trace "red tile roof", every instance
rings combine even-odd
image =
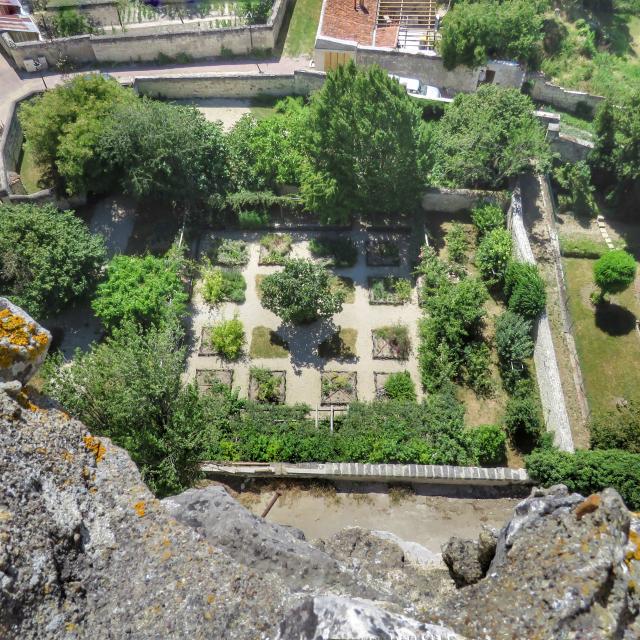
[[[377,0],[326,0],[322,20],[321,35],[342,40],[356,41],[360,45],[368,46],[372,45],[377,11]]]
[[[30,17],[17,15],[10,15],[8,16],[0,16],[0,33],[5,31],[16,32],[30,32],[34,33],[39,31],[33,22]]]

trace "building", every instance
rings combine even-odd
[[[0,34],[7,33],[14,42],[20,42],[36,40],[40,40],[40,34],[38,28],[30,15],[24,12],[19,0],[0,0]]]

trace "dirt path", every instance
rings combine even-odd
[[[302,530],[308,539],[325,538],[348,526],[358,526],[366,529],[388,531],[406,540],[416,542],[439,554],[441,546],[453,535],[465,538],[476,538],[483,525],[500,528],[510,516],[519,498],[456,497],[454,490],[444,488],[443,495],[428,495],[440,491],[437,487],[422,487],[417,495],[398,488],[388,491],[387,485],[347,485],[336,490],[330,487],[321,488],[296,484],[284,489],[283,493],[267,516],[269,521],[296,527]],[[259,516],[276,489],[273,485],[239,493],[238,500]]]

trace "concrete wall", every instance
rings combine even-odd
[[[497,203],[506,208],[508,201],[508,196],[506,192],[463,189],[455,189],[433,188],[427,190],[423,196],[422,201],[422,208],[426,211],[430,211],[450,213],[471,209],[480,204],[488,201]]]
[[[277,41],[289,0],[276,0],[267,25],[246,26],[233,28],[216,28],[209,26],[209,22],[185,24],[177,23],[129,30],[123,33],[107,35],[86,35],[45,41],[22,43],[9,43],[9,51],[19,68],[25,68],[24,60],[44,56],[50,66],[55,66],[61,58],[75,65],[112,62],[154,61],[160,54],[173,57],[179,54],[190,56],[194,59],[204,59],[232,54],[245,55],[254,50],[273,49]]]
[[[260,95],[285,96],[293,94],[306,95],[321,87],[326,74],[312,71],[298,70],[290,74],[265,74],[247,73],[205,74],[145,77],[145,76],[136,77],[133,84],[134,89],[140,94],[155,97],[178,99],[201,98],[248,98]]]
[[[568,90],[547,81],[543,74],[539,73],[532,73],[527,76],[527,80],[532,84],[530,94],[533,99],[539,101],[555,106],[556,108],[570,112],[575,112],[580,103],[585,103],[594,111],[605,98],[578,91]]]
[[[357,481],[395,483],[399,482],[441,484],[452,484],[472,486],[525,486],[533,483],[524,469],[469,467],[452,466],[448,465],[392,464],[336,463],[277,463],[263,464],[257,463],[205,462],[200,466],[207,477],[225,476],[321,479],[336,481]]]

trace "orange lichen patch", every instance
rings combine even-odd
[[[217,597],[213,594],[209,594],[207,597],[207,602],[208,604],[212,604],[215,602],[216,598]]]
[[[66,632],[73,632],[76,630],[76,626],[78,626],[74,623],[70,622],[65,625]]]
[[[581,520],[586,514],[591,513],[597,510],[601,503],[601,497],[596,494],[592,494],[577,506],[575,512],[577,520]]]
[[[14,396],[19,405],[24,408],[34,412],[39,410],[38,406],[32,403],[28,395],[25,391],[21,391]]]
[[[166,561],[170,559],[172,556],[172,552],[168,550],[164,551],[161,557],[162,562],[163,561]]]
[[[62,454],[63,459],[67,462],[72,462],[74,459],[74,457],[72,453],[68,451],[65,450]]]
[[[36,358],[43,353],[49,342],[49,335],[43,331],[38,331],[37,326],[32,322],[27,322],[22,316],[14,314],[9,308],[0,310],[0,346],[0,368],[7,368],[19,360],[25,360],[24,348],[27,350],[26,358]]]
[[[139,517],[143,517],[145,515],[146,511],[145,505],[144,501],[139,501],[134,504],[134,509],[136,513]]]
[[[106,449],[99,439],[93,437],[93,436],[88,435],[83,438],[83,440],[86,448],[94,454],[97,463],[103,460],[106,453]]]
[[[632,561],[640,561],[640,535],[632,530],[629,534],[629,543],[632,547],[626,554],[625,558],[628,564]]]

